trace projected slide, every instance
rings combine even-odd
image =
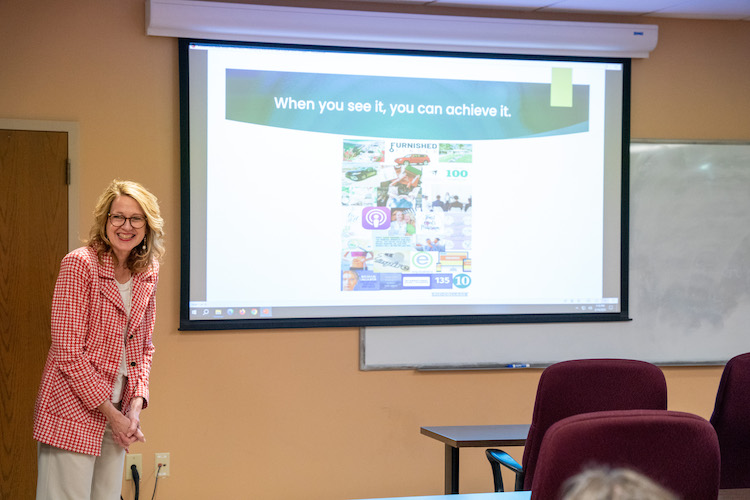
[[[189,282],[181,326],[211,321],[248,321],[249,327],[387,324],[398,319],[464,317],[468,323],[481,316],[608,313],[621,314],[621,202],[623,63],[609,61],[545,60],[320,50],[193,43],[185,44],[189,63],[189,165],[190,188],[183,198],[189,203],[189,263],[182,276]]]

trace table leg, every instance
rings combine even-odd
[[[459,493],[459,449],[447,444],[445,446],[445,493],[446,495]]]

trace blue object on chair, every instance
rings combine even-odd
[[[506,467],[515,473],[516,491],[530,489],[542,440],[548,428],[559,420],[573,415],[597,411],[636,409],[648,409],[667,410],[667,386],[663,373],[657,366],[643,361],[624,359],[582,359],[555,363],[544,370],[540,378],[530,427],[521,465],[503,450],[489,449],[485,451],[492,469],[495,491],[504,491],[500,466]]]

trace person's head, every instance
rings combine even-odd
[[[156,197],[137,182],[113,180],[99,198],[94,210],[95,220],[90,230],[88,244],[96,249],[100,259],[108,252],[118,261],[117,254],[127,254],[125,265],[133,272],[141,272],[147,269],[154,259],[160,259],[164,253],[164,241],[163,222]]]
[[[651,479],[642,474],[632,470],[623,468],[612,469],[606,468],[590,468],[571,478],[563,485],[560,499],[565,500],[678,500],[678,497]]]
[[[393,219],[398,222],[402,222],[404,219],[404,213],[400,210],[396,210],[398,211],[394,211]]]
[[[358,281],[358,274],[354,271],[344,271],[342,274],[342,289],[345,291],[352,291],[355,287]]]

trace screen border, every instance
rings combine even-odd
[[[339,327],[394,326],[531,323],[569,323],[630,321],[628,296],[629,266],[629,176],[631,59],[615,57],[509,54],[401,49],[384,49],[365,47],[331,46],[178,38],[179,89],[181,223],[180,250],[181,263],[180,282],[179,331],[243,330]],[[239,46],[318,51],[475,58],[490,59],[509,59],[587,62],[607,62],[623,64],[622,93],[620,243],[620,311],[611,313],[496,314],[471,315],[384,316],[281,318],[247,319],[243,320],[225,319],[190,320],[190,202],[190,91],[188,50],[191,44],[226,46]]]

